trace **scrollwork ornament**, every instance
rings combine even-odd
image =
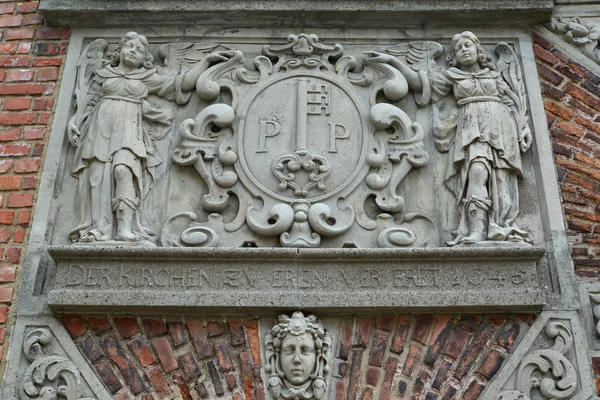
[[[572,18],[553,18],[550,25],[550,29],[556,33],[562,34],[565,41],[579,48],[585,55],[593,60],[597,63],[600,63],[600,46],[599,42],[600,36],[600,20],[596,19],[590,20],[583,20],[577,16]]]
[[[299,311],[295,311],[291,317],[284,315],[279,316],[279,323],[275,325],[265,337],[267,364],[264,369],[269,375],[267,385],[268,390],[272,400],[320,400],[325,399],[328,387],[326,379],[329,372],[329,353],[332,339],[314,315],[306,317]]]
[[[555,340],[552,347],[548,349],[535,350],[523,358],[516,372],[516,380],[515,389],[502,392],[496,399],[501,400],[514,400],[519,399],[530,400],[534,390],[542,399],[571,399],[578,389],[578,377],[576,369],[566,355],[573,345],[573,338],[572,333],[566,325],[558,321],[551,321],[546,324],[544,331],[547,337]]]
[[[53,342],[54,338],[49,329],[39,328],[31,331],[26,337],[23,343],[23,352],[30,363],[23,375],[21,395],[21,400],[38,399],[51,399],[64,398],[68,400],[96,400],[93,398],[80,396],[80,388],[82,384],[81,374],[74,363],[70,359],[58,355],[48,354],[48,347]]]

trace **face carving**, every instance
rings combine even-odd
[[[124,44],[120,55],[120,64],[133,68],[140,68],[143,64],[145,60],[146,51],[144,46],[139,39],[131,39]]]
[[[465,66],[469,66],[474,64],[478,62],[477,52],[477,48],[475,44],[470,39],[465,37],[461,37],[457,42],[454,47],[455,57],[457,62],[461,65]]]
[[[294,385],[300,385],[306,382],[314,369],[316,362],[315,344],[311,334],[305,333],[299,336],[291,335],[287,335],[282,342],[280,359],[282,369],[287,380]]]

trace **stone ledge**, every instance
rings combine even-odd
[[[297,308],[325,311],[335,308],[342,312],[385,310],[444,311],[476,310],[518,311],[527,312],[540,310],[545,302],[544,292],[540,286],[536,265],[545,252],[540,247],[401,249],[238,249],[106,248],[75,246],[52,246],[49,251],[57,264],[55,288],[49,294],[48,303],[55,312],[79,311],[152,312],[204,310],[224,312],[229,307],[250,311]]]
[[[159,0],[42,0],[39,9],[51,26],[92,27],[169,26],[201,26],[242,27],[255,26],[348,27],[381,27],[397,28],[406,26],[446,25],[450,22],[480,26],[489,25],[490,17],[498,24],[522,25],[548,20],[552,14],[553,0],[472,0],[468,1],[450,0],[361,1],[357,0],[340,1],[282,0],[249,1],[233,0],[198,0],[194,1],[174,0],[169,1]]]

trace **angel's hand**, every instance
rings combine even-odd
[[[391,55],[377,52],[373,51],[368,51],[363,53],[365,60],[369,63],[390,63],[396,58]]]
[[[519,140],[520,149],[522,153],[524,153],[528,150],[531,145],[532,141],[532,135],[530,129],[527,127]]]
[[[69,122],[68,127],[68,137],[70,142],[73,147],[77,147],[80,143],[81,132],[75,123],[71,122]]]

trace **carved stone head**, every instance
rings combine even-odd
[[[465,31],[461,33],[454,35],[451,42],[449,51],[447,56],[447,60],[450,66],[459,68],[464,65],[469,65],[461,57],[461,50],[464,46],[464,42],[467,46],[471,45],[474,51],[475,62],[482,68],[487,68],[494,70],[495,68],[491,56],[487,55],[479,40],[475,34],[469,31]]]
[[[325,397],[327,386],[325,378],[330,369],[327,365],[331,340],[329,335],[314,315],[306,316],[301,312],[297,311],[292,314],[291,318],[286,315],[279,316],[279,321],[265,337],[266,351],[268,360],[265,370],[269,373],[268,388],[273,400],[282,399],[312,399],[319,400]]]
[[[107,63],[114,67],[118,66],[122,62],[124,57],[131,47],[135,49],[139,47],[142,53],[140,56],[140,66],[147,68],[152,68],[154,64],[153,65],[154,58],[150,50],[148,41],[145,36],[132,31],[124,35],[120,40],[112,53],[107,54]]]

